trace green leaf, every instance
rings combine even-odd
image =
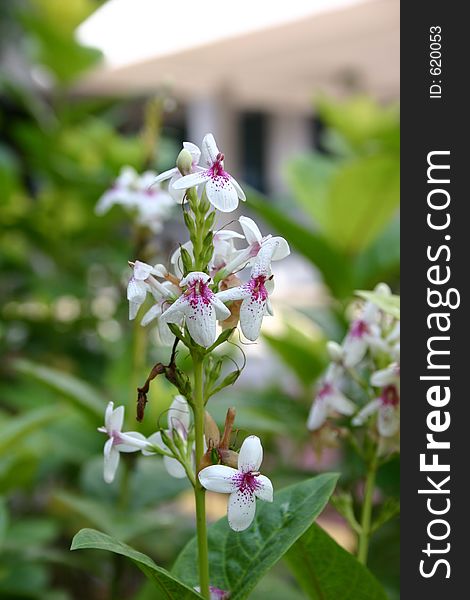
[[[290,549],[285,556],[287,563],[308,597],[313,600],[376,600],[387,600],[387,596],[381,586],[368,570],[359,563],[356,558],[342,548],[322,529],[314,523]]]
[[[339,164],[331,159],[319,154],[309,154],[294,159],[288,163],[286,170],[287,180],[291,187],[296,199],[307,215],[311,216],[313,224],[318,224],[322,229],[327,227],[329,221],[328,210],[328,203],[329,189],[333,175],[338,171]]]
[[[61,408],[54,405],[41,408],[30,411],[20,416],[11,418],[3,422],[0,427],[0,456],[5,452],[10,451],[19,441],[27,436],[31,433],[41,428],[45,425],[63,416],[64,412]]]
[[[175,600],[189,600],[203,597],[195,591],[181,582],[166,570],[156,565],[152,559],[146,555],[137,551],[129,546],[107,535],[92,529],[83,529],[74,536],[72,543],[71,550],[90,548],[105,550],[124,556],[132,560],[138,567],[155,586],[159,592],[158,599]]]
[[[311,262],[315,267],[319,269],[326,283],[334,295],[340,298],[345,298],[351,293],[354,287],[352,283],[350,269],[347,258],[333,247],[325,237],[317,232],[312,231],[294,221],[287,216],[286,212],[274,207],[262,196],[250,190],[248,197],[249,206],[275,228],[277,232],[285,237],[293,247]]]
[[[381,154],[374,156],[370,156],[349,161],[337,174],[332,181],[329,195],[328,210],[328,225],[324,232],[328,239],[339,248],[349,253],[355,253],[369,245],[379,235],[398,209],[400,193],[399,161],[395,156]]]
[[[400,319],[400,296],[394,295],[386,296],[382,294],[369,291],[359,290],[355,292],[355,293],[362,298],[375,304],[381,309],[385,312],[389,314],[398,319]]]
[[[263,333],[263,338],[267,341],[269,346],[279,355],[282,360],[296,375],[303,385],[308,386],[314,382],[324,369],[327,363],[327,358],[325,348],[325,341],[321,339],[313,339],[292,326],[286,325],[286,330],[282,335],[274,336]]]
[[[275,494],[273,503],[258,502],[256,518],[248,530],[239,533],[233,532],[224,517],[209,528],[209,557],[211,585],[230,591],[230,600],[240,600],[247,597],[266,572],[278,562],[287,551],[307,529],[324,508],[334,489],[338,476],[334,474],[323,474],[313,478],[286,488]],[[191,586],[197,585],[197,541],[193,538],[180,554],[172,571],[176,576]]]
[[[39,382],[46,385],[59,393],[68,399],[75,405],[94,417],[103,418],[104,410],[105,406],[102,395],[87,383],[69,374],[46,366],[40,365],[24,359],[20,359],[13,363],[14,369],[20,373],[27,375]]]

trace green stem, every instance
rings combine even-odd
[[[370,464],[369,462],[364,492],[364,500],[361,517],[361,528],[359,536],[358,553],[358,559],[361,564],[366,565],[367,561],[371,531],[372,509],[373,496],[377,470],[377,457],[375,454]]]
[[[208,551],[207,530],[205,506],[205,490],[200,484],[196,474],[196,480],[194,488],[196,507],[196,516],[198,547],[198,558],[199,570],[200,592],[203,597],[209,599],[209,570]],[[192,357],[194,366],[194,402],[193,406],[195,426],[196,468],[196,473],[204,454],[204,413],[203,376],[203,357],[197,351],[192,353]]]

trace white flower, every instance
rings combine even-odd
[[[182,176],[178,168],[175,167],[160,174],[155,178],[153,183],[157,184],[169,179],[168,191],[174,200],[179,203],[183,203],[185,194],[185,189],[175,189],[174,184],[183,177]],[[192,172],[196,172],[198,169],[198,165],[201,155],[200,149],[194,144],[190,142],[183,142],[183,149],[188,151],[192,158]]]
[[[224,465],[215,465],[204,468],[199,473],[199,479],[203,487],[211,491],[230,494],[228,501],[228,521],[231,528],[235,531],[242,531],[248,528],[254,519],[256,507],[256,498],[269,502],[273,501],[273,486],[269,479],[258,472],[263,458],[263,450],[259,438],[255,436],[250,436],[245,439],[241,447],[238,460],[238,470]]]
[[[163,265],[158,265],[152,266],[137,260],[132,264],[133,274],[130,279],[127,288],[127,298],[129,302],[129,319],[132,320],[135,318],[140,307],[144,302],[148,292],[157,294],[157,298],[164,296],[169,299],[173,299],[174,295],[169,288],[160,283],[155,277],[166,277],[167,271]]]
[[[256,223],[250,218],[241,215],[239,222],[241,226],[246,240],[248,244],[246,248],[240,250],[234,253],[232,259],[225,264],[224,269],[227,275],[231,274],[242,265],[248,266],[253,264],[253,260],[258,254],[260,250],[264,245],[272,243],[276,244],[271,260],[274,261],[280,260],[286,257],[290,254],[290,249],[287,241],[283,238],[278,236],[274,237],[270,234],[263,237]]]
[[[169,323],[180,323],[183,316],[193,341],[206,348],[215,343],[216,335],[216,320],[222,321],[230,316],[230,311],[212,291],[209,286],[211,280],[209,276],[202,272],[193,272],[179,282],[181,287],[187,286],[186,290],[161,316],[162,321]]]
[[[153,232],[161,231],[163,222],[170,217],[174,203],[170,195],[159,187],[151,185],[156,176],[151,170],[139,175],[132,167],[124,166],[111,188],[105,192],[98,202],[95,210],[97,214],[101,215],[108,211],[113,205],[118,204],[127,209],[135,212],[136,222],[141,225],[149,227]]]
[[[269,298],[270,293],[274,290],[274,286],[271,276],[271,263],[272,257],[279,243],[273,239],[263,245],[258,254],[252,269],[250,280],[243,285],[225,290],[217,293],[217,297],[224,302],[238,300],[242,300],[240,311],[240,326],[245,337],[251,341],[255,341],[259,335],[263,318],[266,314],[272,315],[272,309]]]
[[[309,430],[314,431],[321,428],[324,424],[329,416],[336,413],[348,416],[353,414],[356,408],[354,404],[344,395],[340,388],[341,375],[342,373],[341,368],[336,364],[330,364],[318,390],[308,418],[307,426]]]
[[[168,415],[167,419],[168,425],[167,435],[172,439],[177,434],[181,439],[186,445],[190,426],[190,413],[188,404],[185,397],[181,395],[176,395],[168,411]],[[164,455],[163,460],[166,470],[172,477],[179,478],[184,478],[186,474],[184,467],[177,459]],[[169,450],[163,441],[160,432],[156,432],[149,437],[147,441],[150,444],[168,452]],[[142,451],[144,455],[151,455],[155,453],[148,449]]]
[[[116,471],[118,467],[120,456],[120,452],[135,452],[144,449],[147,445],[147,440],[141,433],[135,432],[121,432],[124,418],[124,406],[120,406],[113,410],[114,403],[109,401],[105,413],[105,425],[97,430],[107,434],[109,437],[104,447],[104,479],[106,483],[111,483],[114,479]]]
[[[240,199],[246,200],[245,194],[235,179],[228,173],[224,169],[224,156],[218,149],[214,138],[212,134],[207,134],[204,138],[202,144],[202,163],[205,164],[205,168],[200,168],[194,173],[184,176],[173,183],[173,189],[178,190],[185,190],[192,187],[204,184],[207,197],[213,206],[217,209],[223,212],[231,212],[237,208]]]
[[[370,378],[371,385],[378,387],[384,387],[388,385],[394,385],[398,387],[400,383],[400,365],[395,362],[383,369],[377,371],[372,374]]]
[[[243,235],[237,232],[230,230],[219,230],[213,234],[213,240],[214,252],[209,267],[211,273],[214,273],[225,267],[233,258],[238,252],[234,245],[234,239],[244,239]]]
[[[159,290],[152,288],[150,290],[155,300],[155,304],[145,313],[141,320],[141,325],[146,326],[151,322],[156,321],[158,334],[161,344],[165,346],[170,346],[174,343],[175,337],[165,322],[160,318],[168,305],[169,294],[174,298],[179,297],[180,291],[175,285],[168,281],[164,281],[161,285],[168,292],[164,294]]]
[[[364,406],[360,412],[352,420],[353,425],[358,426],[363,425],[368,418],[373,414],[378,413],[377,426],[379,433],[382,437],[391,437],[398,433],[400,421],[399,393],[396,385],[386,385],[383,389],[380,397],[373,400]]]

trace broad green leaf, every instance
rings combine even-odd
[[[132,560],[138,567],[155,586],[159,593],[155,600],[159,599],[172,600],[191,600],[197,598],[203,598],[198,593],[177,579],[170,573],[164,569],[156,565],[154,561],[146,555],[137,551],[129,546],[107,535],[92,529],[83,529],[74,536],[70,550],[85,549],[97,549],[106,550],[126,557]]]
[[[286,324],[286,330],[284,334],[275,336],[267,334],[263,334],[263,338],[267,341],[269,346],[279,355],[282,360],[296,375],[305,386],[311,385],[317,378],[325,368],[327,360],[325,349],[325,341],[313,338]]]
[[[369,291],[359,290],[355,292],[360,297],[377,305],[380,309],[398,319],[400,319],[400,296],[395,295],[385,296],[381,294]]]
[[[0,424],[0,456],[5,452],[9,451],[21,440],[33,432],[41,428],[45,425],[63,416],[64,412],[61,407],[55,405],[33,410],[19,416],[10,418]]]
[[[307,215],[311,216],[313,225],[319,225],[321,229],[327,228],[329,219],[328,198],[332,177],[337,172],[340,167],[338,163],[320,154],[309,154],[294,159],[288,163],[286,170],[287,180],[298,203],[303,209]]]
[[[382,231],[398,209],[400,180],[399,175],[399,163],[397,157],[384,154],[359,158],[348,162],[333,178],[330,189],[328,207],[329,218],[327,227],[324,231],[330,242],[347,253],[356,253],[370,244]]]
[[[355,557],[342,548],[320,527],[314,523],[310,527],[290,549],[285,556],[287,563],[308,597],[313,600],[384,600],[388,599],[382,587],[369,571],[358,562]]]
[[[288,487],[275,494],[273,503],[258,502],[255,520],[248,530],[238,533],[234,532],[229,528],[226,517],[221,519],[209,528],[209,557],[211,585],[230,591],[230,600],[239,600],[247,598],[260,579],[280,560],[287,551],[308,528],[324,508],[334,489],[337,479],[337,474],[323,474],[314,478]],[[180,579],[192,586],[197,585],[197,542],[193,538],[179,555],[172,572]]]
[[[354,275],[354,279],[357,287],[364,289],[372,288],[376,285],[378,281],[388,281],[398,278],[400,267],[400,224],[398,216],[388,225],[375,241],[374,241],[363,251],[358,255],[353,265]]]
[[[55,390],[68,399],[75,405],[95,417],[103,418],[104,413],[105,403],[102,395],[87,383],[69,374],[46,366],[40,365],[24,359],[14,361],[13,366],[18,372],[29,376]]]
[[[345,298],[350,294],[354,287],[351,280],[350,268],[346,257],[335,249],[323,235],[308,229],[287,217],[286,212],[274,207],[260,195],[250,191],[248,199],[249,205],[276,230],[279,234],[284,236],[294,248],[309,260],[315,267],[319,269],[327,285],[331,289],[332,293],[340,298]]]

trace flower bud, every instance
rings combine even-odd
[[[375,287],[374,292],[382,296],[388,296],[391,294],[391,290],[389,286],[385,283],[380,283]]]
[[[182,149],[177,158],[176,165],[182,176],[189,175],[192,171],[192,157],[189,151],[185,149]]]
[[[206,442],[209,448],[218,447],[220,440],[220,433],[217,425],[212,417],[206,409],[205,414],[205,434]]]
[[[231,450],[219,449],[219,454],[221,463],[225,465],[233,468],[238,469],[238,456],[240,456],[236,452]]]
[[[337,342],[333,341],[327,341],[327,351],[331,361],[337,363],[341,363],[343,358],[343,348]]]

